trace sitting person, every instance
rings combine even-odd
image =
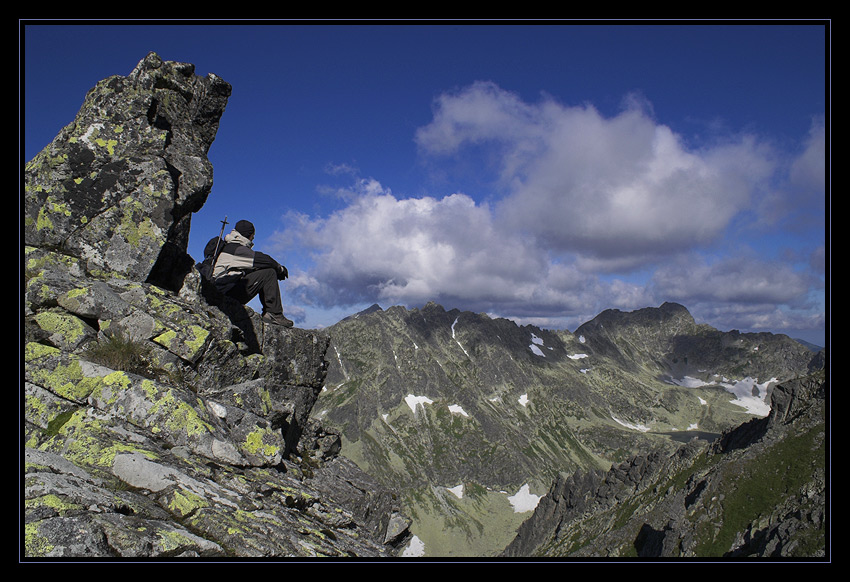
[[[263,308],[262,318],[265,322],[292,328],[293,322],[284,316],[278,281],[288,278],[288,270],[267,254],[252,250],[255,231],[253,224],[246,220],[239,220],[233,229],[220,243],[217,236],[207,243],[205,250],[205,257],[215,252],[216,244],[220,244],[218,257],[214,264],[212,275],[216,288],[224,294],[246,304],[258,294]]]

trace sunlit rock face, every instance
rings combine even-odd
[[[51,249],[81,259],[88,275],[107,278],[113,275],[138,281],[149,280],[174,288],[192,265],[185,257],[191,215],[203,205],[212,188],[213,170],[207,156],[232,89],[230,85],[215,75],[195,76],[193,65],[163,60],[152,52],[127,76],[113,76],[102,81],[89,91],[75,120],[61,130],[55,139],[26,165],[25,182],[24,228],[26,245]]]

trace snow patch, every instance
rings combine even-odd
[[[767,400],[767,389],[770,384],[776,382],[776,377],[760,384],[757,379],[749,377],[739,380],[731,380],[724,378],[719,382],[709,382],[688,376],[678,379],[669,379],[667,383],[688,388],[698,388],[707,386],[718,385],[732,393],[736,398],[730,402],[742,407],[752,414],[758,416],[767,416],[770,411],[770,405]],[[704,400],[700,399],[701,404],[707,404]]]
[[[424,556],[424,542],[415,535],[414,535],[410,542],[401,555],[404,557],[420,557]]]
[[[407,394],[409,395],[405,397],[405,401],[415,414],[417,405],[433,404],[432,400],[424,396],[416,396],[412,394]]]
[[[460,348],[461,348],[465,355],[469,358],[469,354],[466,352],[465,348],[461,345],[459,341],[455,339],[455,327],[458,322],[458,318],[456,318],[453,323],[451,327],[452,333],[452,337],[456,342]]]
[[[336,346],[334,346],[334,350],[336,354],[340,368],[346,380],[348,379],[348,375],[341,359],[341,356]]]
[[[529,349],[537,356],[545,357],[545,355],[539,347],[544,345],[544,341],[533,333],[531,333],[531,338],[532,344],[529,345]]]
[[[529,484],[524,484],[521,489],[513,496],[507,498],[513,507],[515,513],[522,513],[532,511],[535,509],[538,504],[541,497],[530,493]]]
[[[518,401],[523,407],[527,406],[527,405],[529,401],[528,396],[527,394],[523,394],[518,400]]]
[[[470,416],[463,410],[463,408],[459,405],[451,405],[448,407],[450,412],[454,414],[460,414],[466,417]]]
[[[612,419],[619,424],[625,427],[642,432],[647,432],[651,429],[645,425],[635,424],[629,423],[618,419],[612,415]]]
[[[589,356],[586,354],[582,353],[580,354],[568,355],[569,358],[575,360],[587,358]]]
[[[720,383],[724,388],[736,396],[736,399],[729,402],[745,408],[750,413],[759,416],[767,416],[770,411],[770,405],[765,400],[767,396],[767,389],[770,384],[776,382],[776,377],[763,383],[758,383],[757,379],[748,377],[742,380]]]
[[[463,484],[460,484],[452,488],[448,488],[447,490],[455,495],[457,498],[462,499],[463,497],[463,492],[464,488]]]

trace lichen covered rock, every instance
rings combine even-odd
[[[167,557],[391,556],[404,538],[393,493],[376,485],[348,461],[336,457],[338,437],[308,418],[326,376],[328,338],[319,332],[268,325],[249,308],[207,290],[186,251],[190,215],[201,207],[210,191],[213,171],[207,157],[231,87],[215,75],[197,78],[191,65],[163,61],[152,52],[126,77],[110,77],[90,91],[77,118],[26,166],[23,327],[24,331],[24,558],[63,557]]]
[[[176,284],[174,263],[187,248],[190,216],[203,205],[211,190],[213,171],[207,156],[232,87],[215,75],[196,77],[192,65],[164,61],[152,52],[127,77],[113,76],[97,84],[88,94],[76,119],[60,131],[56,138],[26,165],[24,221],[25,238],[28,245],[55,249],[81,259],[89,275],[104,279],[112,274],[138,281],[152,279],[171,288]],[[184,263],[183,274],[189,270]]]

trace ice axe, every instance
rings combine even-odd
[[[225,216],[225,219],[221,221],[222,225],[221,231],[216,243],[215,251],[213,255],[214,258],[212,267],[214,267],[218,257],[219,246],[223,239],[223,234],[228,223],[227,220],[227,216]]]

